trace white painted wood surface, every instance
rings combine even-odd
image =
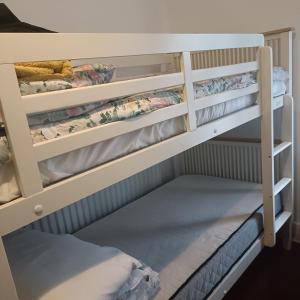
[[[292,143],[290,142],[283,142],[274,147],[274,157],[279,154],[292,145]]]
[[[283,201],[284,210],[287,212],[292,214],[289,220],[289,224],[287,226],[284,238],[284,244],[285,248],[290,249],[292,244],[293,234],[292,230],[293,226],[293,222],[294,200],[294,117],[293,98],[289,95],[284,96],[284,106],[282,112],[282,120],[281,139],[291,144],[291,145],[284,150],[281,154],[280,158],[281,166],[280,164],[282,176],[291,179],[291,181],[287,187],[281,193]]]
[[[1,300],[18,300],[17,292],[15,286],[6,255],[5,249],[3,243],[2,237],[0,237],[0,294]]]
[[[287,221],[291,218],[292,214],[293,213],[285,211],[283,212],[276,218],[275,225],[275,229],[276,233],[285,225]]]
[[[218,67],[203,69],[193,70],[192,73],[192,81],[194,82],[211,79],[228,76],[238,74],[256,71],[259,69],[258,63],[255,60],[254,62],[250,62],[231,65]]]
[[[33,194],[42,190],[42,184],[37,162],[34,156],[31,136],[26,116],[22,106],[21,97],[15,71],[14,70],[14,65],[0,64],[0,78],[1,82],[0,89],[0,96],[2,108],[9,140],[12,150],[15,165],[18,177],[18,182],[23,195],[28,196]]]
[[[262,113],[261,130],[262,161],[262,174],[263,194],[264,216],[264,242],[266,246],[274,246],[276,242],[275,227],[275,212],[274,189],[274,141],[273,126],[272,91],[273,79],[272,68],[273,64],[272,57],[272,48],[268,47],[264,47],[259,50],[260,66],[260,100]]]
[[[87,34],[67,33],[39,34],[41,33],[1,33],[0,37],[1,51],[0,63],[11,63],[31,61],[91,58],[154,54],[171,53],[217,49],[222,49],[252,47],[259,47],[264,45],[264,38],[262,34],[138,34],[98,33]],[[41,52],[41,44],[44,48]]]
[[[109,83],[107,84],[84,87],[50,92],[24,96],[22,98],[23,105],[26,113],[36,113],[44,111],[54,110],[72,106],[76,106],[89,103],[134,94],[181,85],[184,83],[184,77],[182,73],[175,73],[173,74],[168,74],[150,77],[129,80]]]
[[[188,131],[193,131],[197,127],[196,122],[195,106],[194,93],[193,85],[192,80],[192,76],[191,61],[190,52],[183,52],[181,56],[181,71],[183,72],[185,80],[184,88],[183,92],[184,98],[184,100],[187,104],[189,113],[186,119],[186,123]]]
[[[291,178],[285,177],[281,178],[274,186],[274,196],[280,193],[287,185],[291,183]]]
[[[292,53],[293,47],[292,43],[293,41],[293,31],[289,31],[287,32],[280,33],[280,66],[284,67],[288,72],[289,74],[289,79],[287,93],[291,95],[292,95],[293,82],[292,77],[293,79],[293,57]]]
[[[282,112],[282,120],[281,135],[281,139],[285,142],[291,145],[285,149],[281,154],[281,171],[283,177],[291,178],[292,181],[289,187],[283,191],[283,195],[284,207],[288,212],[293,212],[294,206],[294,184],[293,180],[294,176],[294,117],[293,98],[290,96],[284,96],[284,104]]]

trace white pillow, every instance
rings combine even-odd
[[[132,257],[115,248],[107,247],[100,247],[96,245],[82,241],[71,235],[55,235],[32,230],[24,230],[5,240],[5,245],[20,300],[86,300],[117,299],[124,298],[120,294],[120,289],[124,295],[129,294],[131,288],[129,283],[133,280],[131,274],[135,272],[142,265],[139,261]],[[146,277],[140,280],[150,281]]]

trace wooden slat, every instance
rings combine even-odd
[[[189,112],[187,117],[186,122],[188,130],[193,131],[197,127],[196,122],[195,106],[194,95],[193,84],[191,78],[192,78],[191,67],[191,59],[190,52],[183,52],[181,58],[181,70],[184,74],[185,81],[184,90],[184,99],[187,104],[188,108],[188,112]]]
[[[251,107],[204,125],[193,131],[187,132],[133,153],[82,173],[52,185],[46,188],[41,192],[26,198],[20,198],[9,203],[0,206],[0,235],[4,235],[41,218],[53,212],[71,204],[85,197],[109,186],[133,175],[151,166],[167,159],[216,136],[252,120],[260,116],[260,107],[257,105]],[[43,213],[38,215],[34,214],[34,209],[37,205],[41,205],[43,209]],[[17,214],[18,218],[14,218]]]
[[[274,189],[274,196],[278,194],[291,182],[291,178],[283,177],[280,181],[275,184]]]
[[[284,142],[280,144],[276,146],[275,146],[273,155],[275,156],[279,154],[292,145],[292,143],[290,142]]]
[[[115,66],[117,68],[128,68],[143,66],[151,66],[161,64],[171,64],[173,59],[172,55],[166,54],[160,54],[156,55],[143,55],[128,57],[123,57],[103,58],[99,59],[99,58],[76,60],[72,61],[72,65],[75,66],[88,63],[97,63],[101,62],[103,64],[111,64]]]
[[[103,141],[129,132],[161,122],[170,119],[184,115],[188,112],[186,103],[181,103],[176,105],[175,105],[155,111],[145,115],[122,121],[112,123],[89,129],[45,142],[39,143],[34,145],[34,150],[35,156],[38,161],[42,161],[47,159],[67,152]]]
[[[197,99],[194,101],[196,102],[195,109],[198,110],[228,101],[233,99],[258,92],[258,84],[254,84],[250,86],[242,89],[227,91],[217,94],[212,95]]]
[[[255,60],[255,62],[252,62],[237,64],[225,66],[217,67],[205,69],[193,70],[192,73],[192,81],[194,82],[216,78],[233,75],[238,74],[245,73],[258,70],[258,64]]]
[[[290,212],[285,211],[281,213],[276,219],[275,224],[275,229],[277,233],[285,223],[289,220],[292,215],[292,213]]]
[[[103,57],[125,56],[182,52],[189,51],[196,51],[217,49],[238,48],[263,46],[264,42],[264,37],[260,34],[126,34],[112,33],[108,34],[102,33],[87,34],[67,33],[55,33],[51,34],[39,33],[0,33],[1,54],[0,63],[15,63],[17,62],[70,59],[77,59]],[[41,52],[41,44],[44,48]]]
[[[44,111],[48,111],[70,106],[76,106],[93,102],[139,93],[181,85],[184,83],[184,78],[182,73],[174,73],[130,80],[116,82],[100,85],[72,89],[24,96],[22,98],[26,113],[35,113]]]
[[[283,96],[281,96],[273,98],[272,105],[273,110],[277,110],[279,108],[283,107]]]

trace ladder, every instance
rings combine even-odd
[[[261,92],[260,96],[261,102],[261,112],[262,116],[261,123],[261,147],[263,195],[264,215],[264,246],[273,247],[276,242],[276,234],[284,224],[286,226],[285,247],[290,248],[292,240],[292,224],[293,202],[293,196],[294,192],[293,187],[294,170],[293,159],[293,98],[289,94],[279,97],[273,99],[272,92],[273,77],[272,74],[273,63],[272,56],[272,48],[268,47],[264,47],[259,50],[260,60],[260,67]],[[274,112],[273,107],[275,101],[282,103],[281,124],[281,142],[274,146]],[[280,192],[283,206],[283,210],[277,218],[275,218],[275,198]],[[280,164],[280,171],[279,169],[280,179],[275,183],[274,168],[274,158],[279,156]]]

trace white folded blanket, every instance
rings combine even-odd
[[[157,273],[134,258],[115,248],[109,247],[102,247],[82,241],[71,235],[55,235],[34,230],[24,230],[5,239],[5,245],[20,300],[52,300],[56,299],[71,300],[98,300],[149,299],[153,297],[159,288],[159,278]]]

